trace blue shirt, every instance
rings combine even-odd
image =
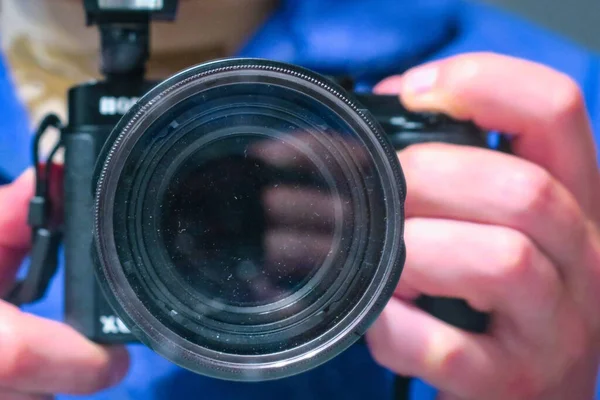
[[[572,76],[582,87],[593,123],[594,133],[598,138],[600,117],[599,59],[596,55],[547,31],[487,6],[455,0],[377,0],[284,0],[278,9],[241,51],[239,55],[270,58],[299,64],[325,73],[350,74],[358,79],[365,90],[382,78],[423,62],[465,52],[490,51],[519,57],[543,63]],[[86,398],[95,400],[228,399],[348,399],[389,399],[392,393],[393,375],[373,361],[364,345],[356,345],[325,365],[298,376],[267,383],[235,383],[216,380],[196,375],[176,367],[141,345],[131,346],[132,367],[124,382],[117,387]],[[2,64],[0,70],[0,106],[3,111],[0,121],[0,180],[10,181],[30,164],[26,113],[17,100],[6,67]],[[25,307],[27,311],[52,319],[62,319],[63,276],[60,272],[53,281],[47,297],[39,303]],[[413,399],[434,399],[435,390],[418,381],[413,387]],[[58,400],[77,398],[72,396],[58,396]]]

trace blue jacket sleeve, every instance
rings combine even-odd
[[[29,122],[27,112],[23,104],[19,101],[11,75],[4,57],[0,55],[0,183],[13,180],[17,176],[30,165],[31,161],[29,146],[31,136]]]

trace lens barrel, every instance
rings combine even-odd
[[[398,282],[406,256],[403,238],[405,182],[395,151],[368,111],[337,85],[312,71],[288,64],[258,59],[226,59],[196,66],[165,80],[137,102],[116,126],[99,160],[95,193],[94,247],[97,276],[106,296],[124,322],[141,341],[166,358],[194,372],[223,379],[247,381],[275,379],[300,373],[330,360],[358,340],[386,305]]]

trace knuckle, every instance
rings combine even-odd
[[[529,237],[517,231],[507,230],[501,238],[496,258],[497,262],[496,267],[492,269],[489,285],[496,294],[502,298],[509,295],[514,299],[518,298],[529,303],[529,307],[539,308],[539,316],[545,315],[551,319],[561,299],[562,286],[559,274],[545,258],[536,245]]]
[[[486,367],[473,372],[479,374],[476,380],[471,373],[465,373],[469,368],[472,362],[472,355],[465,345],[460,339],[452,345],[447,347],[437,366],[439,375],[444,377],[446,381],[450,382],[461,391],[469,394],[470,398],[489,398],[490,385],[493,383],[489,378],[491,373]]]
[[[502,56],[489,52],[481,52],[455,56],[441,71],[441,80],[445,90],[457,103],[461,103],[475,91],[476,92],[481,83],[490,79],[490,73],[498,64]]]
[[[549,173],[541,168],[532,168],[528,170],[515,171],[508,181],[509,188],[507,188],[510,195],[513,218],[516,222],[520,222],[528,217],[532,215],[532,211],[541,210],[547,210],[552,202],[555,200],[555,182]]]
[[[559,124],[575,115],[582,113],[585,109],[585,100],[581,89],[575,81],[569,77],[563,76],[560,83],[555,86],[550,97],[550,113],[551,117],[548,122],[554,125]]]
[[[28,375],[31,370],[30,359],[31,361],[31,355],[27,345],[21,338],[15,327],[11,324],[1,320],[2,325],[0,328],[0,351],[2,354],[2,359],[0,362],[0,382],[6,382],[15,383]]]
[[[466,362],[466,352],[464,346],[457,343],[453,343],[455,344],[448,346],[443,354],[440,358],[439,365],[439,369],[442,375],[450,378],[458,384],[468,383],[470,382],[458,382],[463,375],[461,371],[463,370]]]
[[[582,210],[574,199],[561,193],[562,189],[550,173],[540,167],[533,166],[526,170],[514,171],[510,177],[504,182],[506,186],[501,188],[509,202],[507,220],[510,225],[521,227],[531,227],[538,224],[544,218],[552,217],[552,221],[567,229],[571,238],[570,242],[585,245],[588,230]],[[574,249],[574,251],[582,251],[580,249]]]
[[[446,78],[446,89],[451,91],[454,94],[459,94],[470,83],[475,81],[482,74],[485,63],[484,61],[491,56],[485,53],[477,53],[479,54],[474,54],[458,56],[449,63],[448,68],[442,73]]]
[[[536,252],[535,246],[526,236],[517,232],[511,232],[505,235],[503,239],[502,253],[504,256],[499,262],[494,275],[495,280],[508,284],[512,284],[515,282],[520,282],[528,276],[533,268],[534,259]]]

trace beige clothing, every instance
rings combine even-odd
[[[86,27],[82,0],[0,0],[0,24],[2,45],[13,74],[20,96],[27,105],[34,126],[47,112],[53,112],[65,119],[65,96],[68,88],[77,83],[98,77],[98,56],[99,40],[97,27]],[[190,66],[207,60],[232,54],[263,22],[275,5],[276,0],[181,0],[178,15],[175,23],[159,22],[153,23],[151,31],[151,59],[147,69],[150,78],[165,77]]]

